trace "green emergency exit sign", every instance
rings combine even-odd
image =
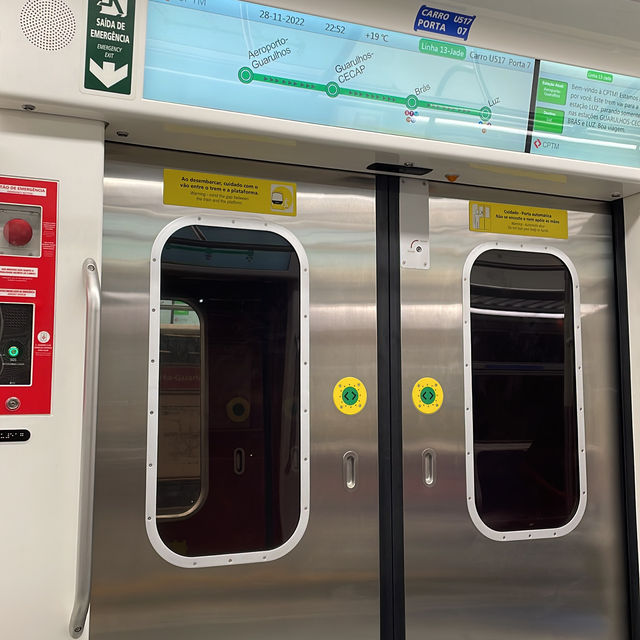
[[[135,8],[135,0],[88,0],[87,31],[85,62],[84,88],[120,94],[131,94]]]

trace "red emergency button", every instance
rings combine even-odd
[[[28,244],[32,237],[33,233],[31,225],[25,220],[18,218],[14,218],[5,223],[3,230],[4,237],[11,245],[20,247]]]

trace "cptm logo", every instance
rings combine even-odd
[[[548,141],[541,141],[538,137],[533,143],[537,150],[541,147],[544,149],[549,149],[556,150],[560,149],[559,143]]]

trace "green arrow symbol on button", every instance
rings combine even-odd
[[[355,404],[358,400],[359,396],[358,391],[353,387],[349,386],[344,389],[342,393],[342,400],[346,405],[351,406]]]
[[[423,388],[421,392],[420,397],[423,403],[428,405],[433,403],[436,397],[436,392],[432,387],[428,387],[428,386]]]

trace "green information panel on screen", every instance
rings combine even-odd
[[[627,166],[640,167],[640,79],[627,76],[556,63],[541,61],[537,86],[531,153],[557,157],[600,162]]]

